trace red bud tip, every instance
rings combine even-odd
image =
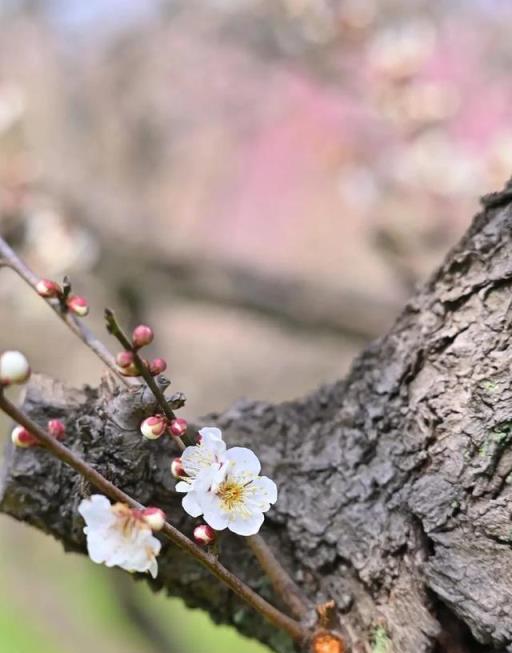
[[[11,439],[14,445],[21,448],[27,448],[39,445],[39,440],[23,427],[18,425],[13,430],[11,434]]]
[[[179,478],[186,477],[187,475],[183,466],[181,458],[175,458],[171,463],[171,472],[174,478]]]
[[[178,437],[182,437],[186,432],[188,424],[186,420],[182,418],[177,418],[172,420],[169,426],[169,433],[174,436]]]
[[[160,508],[150,507],[143,510],[141,514],[143,519],[146,523],[152,530],[157,531],[162,529],[165,523],[165,514]]]
[[[149,367],[150,373],[154,376],[158,375],[164,372],[167,368],[167,364],[165,360],[161,358],[156,358],[149,363]]]
[[[133,330],[132,335],[132,343],[136,348],[140,348],[150,344],[153,340],[154,335],[152,330],[149,326],[143,325],[139,325]]]
[[[80,317],[85,317],[89,312],[89,306],[87,302],[83,297],[76,295],[71,295],[66,302],[68,309],[76,315]]]
[[[156,415],[147,418],[143,421],[140,427],[140,431],[146,438],[151,439],[157,439],[162,436],[165,431],[167,427],[167,420],[164,416],[160,415]]]
[[[131,366],[134,360],[134,356],[132,352],[128,351],[121,351],[116,356],[116,363],[118,367],[123,369]]]
[[[36,289],[38,293],[42,297],[47,298],[51,298],[56,297],[60,295],[62,291],[60,285],[54,281],[45,279],[41,279],[36,285]]]
[[[48,430],[49,434],[58,440],[63,440],[65,433],[65,427],[61,420],[53,419],[48,422]]]
[[[216,533],[209,525],[203,524],[196,527],[193,532],[193,537],[197,544],[204,545],[210,545],[215,541],[216,537]]]

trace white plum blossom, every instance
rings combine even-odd
[[[200,440],[197,445],[187,447],[182,454],[180,461],[186,476],[176,484],[176,492],[187,493],[182,502],[183,509],[194,518],[202,515],[202,509],[198,502],[198,491],[208,489],[211,483],[215,481],[215,477],[218,473],[221,480],[226,449],[226,445],[222,438],[222,432],[217,427],[206,427],[199,430]]]
[[[183,507],[187,513],[194,517],[202,515],[207,524],[216,530],[228,529],[240,535],[249,536],[258,532],[264,520],[264,514],[277,499],[277,487],[271,479],[259,475],[261,468],[259,460],[249,448],[235,447],[227,450],[219,429],[207,428],[200,431],[201,441],[197,446],[189,447],[183,452],[181,460],[188,477],[179,482],[176,487],[177,491],[188,493],[183,500]]]
[[[111,505],[109,500],[103,495],[93,495],[89,498],[82,500],[78,509],[87,524],[83,531],[87,536],[87,547],[89,556],[93,562],[111,567],[118,566],[130,572],[149,572],[154,579],[158,572],[157,557],[160,551],[161,543],[153,534],[141,511],[134,510],[122,503]]]

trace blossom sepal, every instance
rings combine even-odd
[[[183,478],[187,476],[181,458],[175,458],[171,463],[171,473],[173,477],[178,479]]]

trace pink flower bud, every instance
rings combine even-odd
[[[29,379],[31,370],[28,362],[25,356],[20,351],[5,351],[0,356],[0,385],[21,384]]]
[[[39,295],[45,298],[49,298],[56,297],[61,294],[62,291],[60,285],[54,281],[46,279],[41,279],[36,285],[36,289]]]
[[[89,306],[85,298],[77,295],[72,295],[68,297],[66,304],[69,310],[79,317],[85,317],[89,312]]]
[[[216,533],[209,525],[203,524],[198,526],[194,529],[193,534],[195,540],[197,544],[204,545],[210,545],[215,541],[216,537]]]
[[[157,439],[162,436],[165,431],[167,427],[167,420],[164,416],[160,415],[156,415],[147,418],[143,421],[140,427],[140,431],[146,438],[151,439]]]
[[[21,448],[27,448],[39,445],[39,440],[34,436],[26,429],[18,424],[13,430],[11,434],[11,439],[14,445]]]
[[[149,363],[149,370],[153,377],[154,376],[159,375],[165,371],[167,367],[167,364],[165,360],[161,358],[156,358]]]
[[[183,466],[181,458],[175,458],[171,463],[171,473],[175,478],[179,478],[186,477],[187,475]]]
[[[150,507],[143,510],[141,514],[144,521],[152,530],[157,531],[161,530],[165,523],[165,514],[160,508]]]
[[[48,422],[48,430],[49,434],[58,440],[63,440],[65,433],[65,427],[62,421],[57,419],[53,419]]]
[[[172,420],[169,426],[169,433],[174,436],[178,437],[182,437],[186,432],[188,424],[186,420],[182,418],[177,418]]]
[[[153,340],[154,335],[152,330],[149,326],[143,325],[139,325],[133,330],[132,335],[132,342],[135,347],[140,348],[150,344]]]
[[[116,363],[118,367],[123,369],[129,367],[133,364],[134,356],[132,352],[128,351],[121,351],[116,356]]]

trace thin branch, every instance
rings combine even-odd
[[[308,604],[302,592],[276,558],[260,535],[245,538],[263,570],[268,576],[276,592],[295,617],[303,618],[308,609]],[[105,318],[108,331],[116,338],[124,349],[131,352],[138,371],[153,394],[165,416],[170,420],[175,420],[176,416],[165,396],[129,338],[120,325],[113,311],[105,308]],[[46,299],[46,302],[77,336],[127,385],[130,385],[128,379],[120,374],[112,355],[99,339],[79,320],[68,312],[63,310],[60,302],[52,302]],[[39,280],[36,276],[8,245],[4,240],[0,238],[0,262],[14,270],[35,290]],[[180,437],[174,438],[182,452],[187,447]],[[198,435],[196,428],[189,424],[187,431],[193,437]]]
[[[128,387],[132,386],[133,382],[122,376],[117,368],[114,358],[108,349],[82,321],[68,311],[63,311],[59,301],[42,298],[52,309],[55,313],[82,342],[93,351],[116,376]],[[22,278],[31,288],[37,292],[36,285],[40,279],[31,270],[17,255],[4,240],[0,236],[0,257],[1,255],[0,267],[4,266],[10,268]]]
[[[301,590],[296,584],[275,556],[261,535],[257,534],[244,538],[263,570],[269,578],[275,591],[282,599],[287,606],[294,617],[301,620],[305,618],[311,606],[310,606]]]
[[[137,350],[133,345],[131,341],[120,325],[113,311],[107,308],[105,311],[105,317],[107,329],[119,342],[125,350],[133,353],[133,361],[138,371],[153,394],[164,414],[171,421],[176,419],[176,415],[170,406],[163,392],[156,382],[145,363],[140,356]],[[186,447],[181,438],[177,437],[176,440],[180,449],[183,451]],[[190,435],[197,436],[197,432]]]
[[[266,601],[220,563],[217,558],[199,547],[169,523],[166,522],[161,532],[174,544],[192,556],[238,596],[275,626],[285,631],[294,641],[305,642],[312,634],[297,621],[289,617]],[[71,467],[90,483],[112,500],[122,502],[136,509],[143,509],[142,505],[108,480],[90,465],[63,444],[48,434],[6,398],[3,392],[0,392],[0,407],[9,417],[22,426],[39,439],[42,444],[57,458]]]

